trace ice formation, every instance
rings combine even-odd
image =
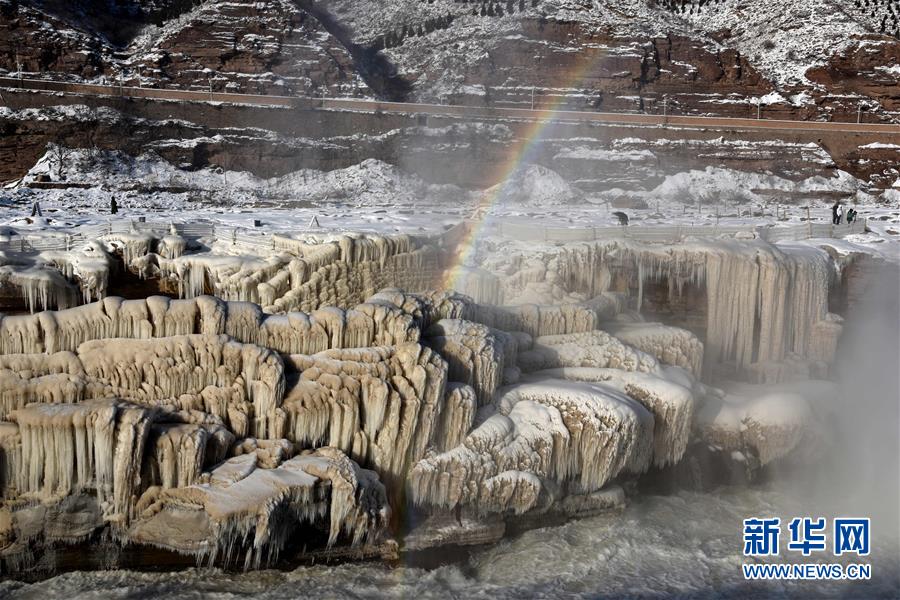
[[[232,552],[243,551],[247,566],[257,566],[276,555],[286,537],[286,521],[330,523],[329,545],[346,533],[354,544],[377,535],[390,516],[383,486],[375,474],[360,468],[338,449],[320,448],[310,455],[284,461],[295,449],[286,439],[276,443],[286,422],[281,407],[285,382],[282,359],[270,350],[213,335],[190,335],[147,340],[116,339],[86,342],[77,351],[43,355],[6,355],[2,357],[4,420],[0,442],[4,460],[4,497],[64,503],[67,497],[89,494],[97,504],[95,529],[105,524],[116,528],[116,535],[208,558],[230,560]],[[187,521],[197,525],[180,542],[175,534]],[[407,387],[424,384],[413,365]],[[25,524],[30,513],[13,511],[13,522]],[[416,392],[404,388],[397,375],[394,383],[414,401]],[[235,472],[234,464],[249,465],[240,476],[227,477]],[[238,457],[215,469],[229,454]],[[16,540],[27,546],[31,538]],[[440,381],[435,393],[444,391]]]
[[[345,235],[323,240],[302,240],[279,235],[271,235],[273,254],[264,259],[256,256],[232,256],[216,253],[186,254],[167,237],[163,241],[161,254],[149,254],[133,267],[145,277],[156,276],[171,284],[181,298],[193,298],[209,292],[224,300],[245,301],[261,304],[267,313],[280,313],[294,311],[312,311],[322,307],[348,307],[361,302],[382,288],[397,286],[413,291],[429,289],[440,275],[438,240],[414,238],[410,236]]]
[[[540,381],[546,379],[560,379],[599,383],[617,390],[643,405],[654,416],[654,464],[660,467],[677,463],[683,456],[689,442],[696,402],[693,390],[675,381],[661,373],[657,375],[612,369],[581,367],[541,370],[528,375],[524,381]]]
[[[201,410],[222,420],[240,437],[279,438],[284,425],[284,413],[279,409],[284,393],[283,364],[279,356],[268,349],[251,344],[240,344],[224,336],[192,335],[149,340],[126,340],[120,339],[86,342],[79,347],[78,356],[84,368],[88,394],[92,396],[114,396],[128,398],[143,404],[164,406],[178,410]]]
[[[110,280],[117,267],[113,254],[122,254],[125,266],[148,254],[154,239],[146,235],[133,233],[105,236],[93,241],[75,244],[67,250],[47,250],[34,255],[0,256],[0,287],[12,287],[18,289],[27,309],[34,314],[35,310],[61,309],[102,298],[106,295]]]
[[[170,260],[179,258],[184,254],[187,248],[188,242],[183,236],[179,235],[176,231],[172,231],[169,235],[162,237],[158,242],[157,252],[162,257]],[[126,264],[132,264],[133,261],[126,259]]]
[[[130,517],[145,442],[154,414],[152,409],[111,401],[100,400],[71,404],[35,404],[9,413],[7,417],[18,425],[22,443],[21,465],[16,484],[18,492],[25,497],[46,498],[65,496],[90,488],[96,491],[98,504],[104,509],[104,519],[126,523]]]
[[[484,325],[463,320],[453,319],[444,319],[431,326],[425,333],[427,343],[448,360],[449,366],[449,375],[453,380],[466,383],[474,389],[479,405],[488,404],[503,380],[504,369],[508,366],[515,367],[517,346],[514,338],[504,332],[492,330]]]
[[[714,241],[694,241],[674,246],[641,244],[618,241],[567,244],[556,250],[544,249],[537,255],[499,253],[489,267],[501,280],[503,301],[556,302],[578,292],[589,305],[613,291],[634,295],[633,305],[639,310],[643,307],[645,286],[660,283],[665,284],[669,303],[679,300],[689,286],[700,290],[706,307],[703,373],[711,376],[724,365],[734,365],[739,371],[751,372],[754,364],[766,365],[787,360],[819,360],[820,346],[813,342],[813,336],[834,335],[836,322],[827,317],[829,292],[841,267],[825,250],[811,245],[793,244],[772,245],[760,240],[719,239]],[[678,340],[680,356],[660,359],[687,367],[697,352],[688,340]],[[658,345],[632,332],[631,338],[635,343]]]
[[[203,481],[172,489],[153,488],[143,495],[138,508],[140,516],[131,533],[135,541],[197,555],[212,565],[218,558],[227,564],[236,561],[235,553],[245,546],[244,568],[257,567],[272,562],[300,526],[327,518],[329,522],[328,544],[333,545],[341,534],[347,534],[354,545],[377,536],[390,518],[384,487],[373,473],[360,468],[339,451],[326,447],[285,460],[276,466],[268,468],[260,466],[256,451],[233,457],[210,471]]]
[[[19,268],[7,265],[0,267],[0,285],[10,285],[20,289],[29,311],[33,313],[38,306],[42,309],[55,308],[64,308],[77,304],[77,290],[59,272],[35,267]]]
[[[530,350],[520,353],[519,363],[523,370],[530,371],[563,367],[587,367],[610,368],[631,371],[653,372],[659,370],[659,363],[656,358],[636,348],[628,346],[604,331],[596,330],[588,332],[537,337]]]
[[[309,314],[300,312],[274,315],[266,315],[258,305],[244,302],[224,302],[209,295],[187,300],[175,300],[162,296],[152,296],[145,299],[127,300],[117,297],[108,297],[99,302],[59,311],[47,311],[33,315],[3,316],[0,322],[0,350],[4,353],[30,353],[75,350],[84,342],[110,338],[146,339],[189,334],[226,334],[241,342],[256,343],[284,353],[313,353],[332,348],[388,345],[419,340],[419,331],[415,326],[413,317],[392,306],[376,303],[365,303],[348,310],[328,307]]]
[[[93,241],[81,245],[67,252],[55,251],[44,252],[41,256],[42,261],[49,265],[53,265],[68,281],[73,281],[82,292],[82,302],[89,302],[93,299],[102,299],[106,294],[112,272],[114,268],[114,262],[110,252],[111,248],[101,241]],[[66,307],[57,303],[58,308]],[[130,248],[135,252],[133,244]],[[46,309],[51,306],[41,306]]]
[[[692,242],[676,248],[595,242],[506,254],[481,269],[469,269],[457,290],[433,289],[445,276],[448,252],[439,239],[399,235],[273,236],[270,256],[237,256],[227,252],[189,253],[187,240],[173,231],[161,238],[131,232],[43,259],[55,264],[60,283],[98,301],[64,309],[53,287],[32,282],[33,308],[59,306],[60,310],[0,317],[0,539],[6,568],[17,568],[44,543],[80,543],[97,535],[121,544],[148,545],[193,556],[201,562],[261,567],[309,545],[322,549],[369,547],[406,533],[396,516],[412,513],[424,524],[406,537],[408,548],[497,539],[507,522],[534,523],[553,515],[566,518],[622,506],[630,481],[654,469],[676,467],[702,447],[743,457],[756,468],[806,452],[821,440],[822,419],[806,391],[793,384],[715,388],[723,373],[749,381],[776,382],[827,375],[842,329],[841,317],[828,309],[829,292],[838,271],[828,254],[812,246],[776,247],[757,241]],[[130,300],[106,295],[109,273],[120,255],[124,266],[143,277],[157,277],[172,295]],[[686,295],[699,303],[699,330],[645,321],[639,312],[669,303],[673,313]],[[6,265],[9,281],[25,272],[24,265]]]
[[[721,452],[737,452],[745,457],[752,457],[757,466],[762,466],[792,453],[805,440],[809,440],[811,448],[817,448],[818,440],[824,433],[821,418],[813,408],[812,402],[822,402],[828,394],[833,394],[832,383],[811,381],[797,384],[775,384],[767,386],[740,387],[730,392],[711,395],[697,417],[696,429],[700,439],[710,445],[713,450]]]
[[[283,406],[287,419],[286,436],[302,446],[311,447],[326,445],[339,448],[360,464],[369,465],[394,487],[401,482],[410,464],[422,457],[435,432],[435,426],[443,410],[447,371],[446,364],[440,356],[426,347],[411,343],[398,346],[360,349],[332,350],[315,355],[290,355],[285,357],[288,367],[295,375]]]
[[[284,413],[279,409],[284,393],[283,364],[279,355],[259,346],[238,343],[224,336],[192,335],[150,340],[113,339],[83,343],[75,353],[65,351],[48,355],[7,355],[1,357],[0,384],[2,391],[2,409],[6,415],[33,402],[52,403],[77,402],[92,398],[120,397],[145,405],[164,408],[170,411],[202,411],[220,420],[241,437],[249,435],[279,437],[284,424]]]
[[[474,319],[501,330],[510,331],[521,331],[527,333],[532,337],[592,331],[597,328],[597,314],[592,307],[576,304],[552,305],[523,304],[511,306],[496,306],[479,305]]]
[[[701,376],[704,353],[704,347],[697,336],[686,330],[657,323],[608,323],[602,323],[602,329],[621,341],[653,356],[663,363],[684,368],[697,378]]]
[[[421,460],[412,470],[410,482],[414,503],[450,509],[462,504],[478,512],[511,512],[521,514],[536,506],[544,494],[552,494],[554,487],[543,484],[544,480],[557,484],[567,483],[580,492],[594,492],[622,471],[640,473],[648,468],[653,454],[652,439],[653,417],[643,406],[610,387],[560,380],[547,379],[540,382],[512,386],[501,391],[495,404],[483,410],[482,421],[457,448]]]
[[[209,252],[187,253],[188,240],[172,228],[167,234],[132,231],[109,233],[67,249],[42,252],[34,261],[10,261],[0,257],[0,282],[19,288],[32,313],[36,309],[63,308],[78,304],[74,291],[80,289],[84,303],[104,297],[113,273],[121,266],[145,278],[159,279],[162,288],[169,289],[184,300],[210,293],[224,300],[245,301],[261,304],[266,312],[313,311],[321,307],[352,307],[383,288],[398,286],[414,291],[431,289],[441,277],[442,236],[416,237],[405,235],[350,234],[320,238],[299,239],[277,234],[269,236],[272,252],[265,258],[252,251],[243,255],[235,254],[234,242],[221,241]]]
[[[129,265],[138,258],[147,255],[155,241],[153,236],[146,233],[130,232],[122,233],[108,234],[99,238],[106,243],[111,251],[121,253],[124,261],[124,265]]]

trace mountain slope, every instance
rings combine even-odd
[[[586,109],[756,116],[758,104],[768,117],[842,119],[855,117],[861,100],[878,119],[895,119],[900,112],[900,42],[897,38],[900,0],[752,0],[508,0],[504,1],[384,0],[209,0],[193,5],[189,0],[159,0],[100,12],[114,0],[80,0],[65,10],[47,2],[0,0],[0,67],[6,71],[147,85],[296,95],[375,96],[399,100],[531,106],[533,95],[536,105]],[[118,36],[109,34],[119,22]]]

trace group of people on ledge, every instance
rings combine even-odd
[[[843,207],[839,201],[836,201],[832,207],[833,223],[835,225],[841,225],[844,215]],[[846,222],[849,226],[856,220],[858,213],[854,208],[850,208],[846,214]]]

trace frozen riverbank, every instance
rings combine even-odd
[[[622,515],[595,517],[558,526],[532,530],[486,549],[476,551],[467,559],[431,569],[402,566],[394,568],[375,563],[301,567],[289,572],[267,571],[238,574],[209,569],[170,573],[119,571],[67,573],[30,586],[8,581],[0,584],[0,595],[12,599],[67,597],[72,599],[157,597],[229,599],[250,596],[267,599],[304,597],[309,598],[486,598],[557,597],[650,598],[666,595],[705,598],[896,598],[900,588],[896,565],[900,557],[896,535],[886,528],[874,528],[872,560],[873,575],[871,581],[818,583],[806,582],[778,583],[744,582],[741,575],[742,553],[741,520],[750,516],[810,514],[814,504],[772,489],[721,488],[711,493],[681,492],[670,495],[647,495],[634,500]],[[799,553],[782,554],[784,561],[801,561]],[[831,563],[832,557],[808,559]]]

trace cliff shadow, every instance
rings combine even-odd
[[[352,33],[342,24],[320,3],[313,0],[293,0],[296,5],[316,19],[326,31],[342,44],[351,55],[356,70],[369,87],[373,89],[380,98],[396,102],[405,102],[413,90],[411,83],[398,75],[396,66],[374,47],[355,43],[352,38]]]

